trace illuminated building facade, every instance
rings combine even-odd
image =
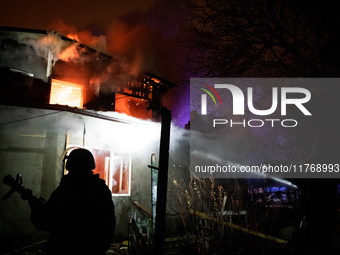
[[[116,207],[117,235],[124,235],[129,215],[136,213],[138,218],[146,219],[151,216],[131,202],[135,201],[147,208],[151,208],[151,170],[148,166],[152,155],[158,156],[160,133],[160,113],[163,95],[175,85],[152,74],[144,72],[137,76],[124,72],[118,61],[110,56],[96,51],[88,47],[54,32],[0,27],[0,111],[1,115],[0,132],[1,148],[0,159],[1,165],[0,176],[21,174],[24,180],[24,186],[33,190],[34,195],[48,199],[51,193],[58,185],[65,170],[60,158],[64,150],[73,146],[86,147],[94,154],[97,166],[94,172],[99,173],[111,190]],[[23,236],[37,239],[44,234],[35,230],[29,219],[30,210],[27,203],[17,194],[7,201],[0,201],[1,217],[0,231],[8,236]],[[171,163],[172,169],[188,166],[188,158],[181,154]],[[6,187],[1,190],[1,197],[8,191]]]

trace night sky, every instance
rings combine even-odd
[[[181,0],[170,1],[150,0],[108,1],[95,1],[67,0],[55,1],[29,0],[25,1],[13,0],[5,0],[1,2],[0,15],[0,26],[16,27],[43,30],[54,30],[60,32],[65,36],[75,39],[84,44],[111,55],[127,56],[133,63],[137,58],[144,70],[155,74],[177,84],[189,77],[184,71],[186,55],[185,49],[178,44],[188,13],[186,8]],[[174,122],[179,126],[183,127],[189,121],[189,105],[188,90],[180,88],[169,92],[164,99],[164,105],[171,109]]]

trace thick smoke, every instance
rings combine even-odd
[[[89,30],[79,30],[72,26],[62,21],[55,22],[51,28],[69,38],[73,39],[98,51],[113,56],[110,64],[104,68],[101,72],[94,74],[91,84],[94,86],[100,82],[102,91],[110,92],[116,89],[113,84],[126,84],[126,81],[137,79],[146,71],[175,83],[184,79],[184,70],[185,56],[184,49],[179,46],[178,41],[185,14],[179,7],[173,16],[161,15],[167,8],[174,9],[179,5],[164,6],[164,4],[159,4],[153,9],[145,13],[140,13],[136,12],[118,18],[106,31],[102,31],[99,35],[94,27]],[[177,93],[171,90],[171,96],[166,96],[163,103],[174,111],[175,118],[183,118],[184,114],[183,108],[179,102],[180,98],[186,97],[183,93]],[[58,55],[58,59],[76,61],[85,61],[82,56],[76,56],[75,43]],[[183,127],[189,120],[174,120]]]
[[[181,67],[184,65],[185,55],[177,43],[180,35],[180,28],[183,26],[186,13],[183,3],[178,0],[173,2],[156,2],[153,7],[139,12],[135,11],[118,17],[104,30],[91,25],[89,29],[78,29],[70,24],[60,20],[51,24],[51,29],[59,32],[63,35],[80,43],[112,56],[114,60],[111,67],[105,71],[109,73],[113,70],[117,71],[117,61],[122,73],[128,73],[130,76],[137,77],[145,71],[150,72],[172,82],[176,82],[183,79],[183,72]]]

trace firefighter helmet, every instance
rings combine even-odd
[[[73,150],[72,150],[68,156],[65,156],[65,159],[67,159],[66,164],[66,170],[71,171],[69,172],[75,171],[73,172],[84,171],[90,171],[96,168],[95,161],[93,155],[89,150],[81,148],[77,148]]]

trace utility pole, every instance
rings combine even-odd
[[[158,177],[157,192],[156,215],[155,237],[154,240],[154,254],[160,255],[164,254],[165,222],[166,224],[166,209],[167,191],[168,173],[169,151],[170,137],[171,111],[164,107],[162,108],[161,133],[159,158],[159,166]]]

